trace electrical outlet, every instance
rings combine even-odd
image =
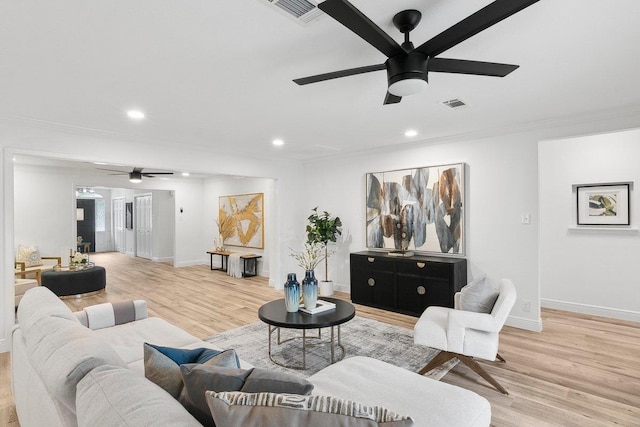
[[[521,307],[522,311],[525,312],[530,312],[531,310],[531,301],[529,300],[522,300]]]
[[[531,222],[531,218],[529,213],[523,213],[521,217],[521,223],[525,225],[529,225]]]

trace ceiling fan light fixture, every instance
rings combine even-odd
[[[425,89],[427,85],[427,81],[418,77],[410,78],[399,80],[390,84],[387,91],[393,95],[401,97],[413,95],[418,93]]]
[[[142,181],[142,173],[140,172],[135,172],[135,171],[129,173],[129,182],[134,183],[141,183]]]

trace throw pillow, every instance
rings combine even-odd
[[[17,250],[16,257],[16,261],[20,262],[24,262],[26,268],[31,267],[39,266],[43,265],[40,253],[37,247],[28,247],[19,245]]]
[[[205,391],[214,391],[218,392],[227,391],[287,393],[305,395],[310,394],[313,389],[313,384],[302,378],[291,374],[258,368],[247,370],[205,365],[185,364],[180,367],[184,383],[184,387],[179,400],[188,411],[205,426],[215,426],[205,396]]]
[[[180,370],[180,365],[190,363],[213,365],[239,368],[240,365],[239,360],[234,350],[219,351],[206,348],[199,348],[190,350],[175,348],[156,346],[144,342],[144,358],[145,376],[150,380],[165,390],[175,398],[178,399],[183,388],[183,382]]]
[[[227,392],[217,392],[207,391],[206,396],[214,421],[219,426],[267,427],[296,426],[368,427],[382,426],[387,427],[402,427],[414,425],[412,417],[399,415],[383,407],[368,405],[329,396],[305,396],[290,394]]]
[[[239,391],[252,370],[192,364],[186,364],[180,366],[184,387],[178,399],[187,411],[196,418],[199,422],[205,426],[215,426],[205,398],[205,392],[209,390],[218,391]]]
[[[460,310],[484,313],[491,313],[499,294],[491,285],[485,275],[480,278],[475,280],[461,289],[460,302]]]
[[[250,393],[264,392],[283,393],[306,395],[310,394],[314,388],[313,384],[306,380],[295,375],[266,369],[254,368],[239,391]]]

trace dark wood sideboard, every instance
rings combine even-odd
[[[351,290],[351,299],[355,303],[416,316],[420,316],[427,307],[432,305],[448,307],[453,307],[454,294],[467,284],[467,260],[463,258],[440,257],[417,255],[409,257],[400,257],[390,256],[383,252],[364,251],[350,254]]]

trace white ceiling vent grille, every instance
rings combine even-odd
[[[267,3],[273,8],[284,14],[295,21],[303,25],[308,24],[321,16],[323,12],[319,9],[317,7],[318,2],[314,0],[266,0]]]
[[[465,101],[455,98],[457,99],[446,100],[448,101],[443,101],[441,104],[446,107],[453,110],[456,109],[462,108],[468,106],[468,105]]]

